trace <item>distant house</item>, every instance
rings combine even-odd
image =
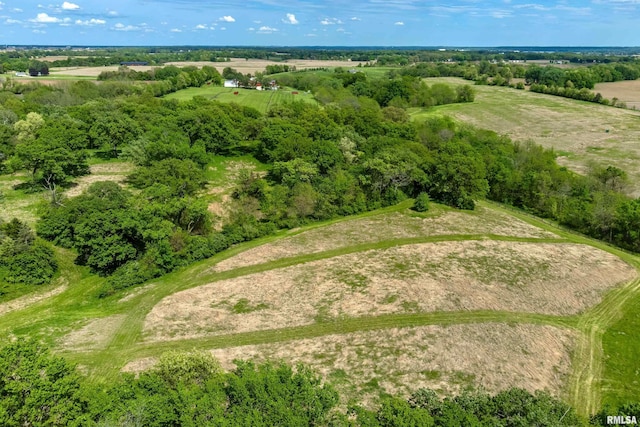
[[[255,89],[261,91],[263,90],[262,84],[259,82],[257,82],[255,86]]]
[[[148,62],[138,61],[127,61],[119,63],[122,66],[147,66],[148,64]]]
[[[234,80],[225,80],[223,86],[227,88],[237,88],[239,87],[239,83],[237,79],[232,79]]]
[[[25,72],[16,72],[15,75],[17,77],[26,77],[27,75],[27,73]]]

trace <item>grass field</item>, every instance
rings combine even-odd
[[[634,196],[640,196],[640,146],[637,142],[640,137],[640,111],[621,109],[559,97],[501,87],[487,86],[473,86],[477,93],[474,103],[444,105],[426,111],[417,109],[412,111],[413,118],[417,120],[432,115],[450,115],[462,121],[509,136],[516,141],[530,140],[549,148],[554,148],[559,155],[558,162],[580,173],[586,172],[591,162],[605,166],[614,165],[627,171],[630,178],[630,193]],[[458,78],[426,79],[427,83],[443,82],[455,85],[470,83]]]
[[[283,88],[276,91],[261,91],[237,88],[227,88],[212,86],[206,86],[198,88],[189,88],[167,95],[167,99],[189,100],[196,96],[200,96],[222,102],[233,102],[240,105],[254,108],[264,113],[271,107],[283,102],[288,102],[301,100],[305,102],[316,103],[316,101],[311,94],[300,91],[294,95],[295,90]]]
[[[347,399],[361,398],[373,404],[379,392],[397,392],[405,395],[417,387],[430,386],[446,394],[482,384],[493,391],[512,386],[547,389],[571,401],[583,415],[595,411],[602,401],[615,402],[640,391],[640,385],[629,381],[625,393],[599,386],[616,384],[632,373],[637,351],[627,341],[638,337],[620,320],[632,315],[638,295],[637,258],[565,231],[534,218],[484,202],[478,212],[466,213],[433,204],[433,211],[421,216],[406,209],[410,202],[355,217],[315,224],[233,247],[217,256],[101,301],[94,296],[104,280],[71,263],[73,256],[64,252],[63,273],[57,283],[22,298],[0,303],[0,332],[1,336],[28,335],[39,337],[74,362],[94,381],[105,381],[123,369],[135,371],[152,364],[164,350],[209,349],[227,365],[235,357],[279,358],[291,362],[304,361],[336,383]],[[241,167],[261,168],[242,158],[231,162],[215,162],[210,177],[220,185]],[[439,310],[430,295],[441,295],[448,310]],[[474,234],[464,234],[474,223],[486,225]],[[351,236],[331,244],[329,236]],[[556,296],[563,292],[574,292],[574,298]],[[549,312],[545,298],[557,308]],[[429,290],[417,289],[429,282]],[[594,280],[604,270],[602,281]],[[306,241],[318,241],[305,248]]]

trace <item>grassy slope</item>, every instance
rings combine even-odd
[[[475,102],[466,104],[452,104],[438,107],[428,110],[416,109],[411,112],[415,120],[433,115],[449,115],[482,128],[493,130],[501,134],[506,134],[516,141],[531,140],[546,147],[553,148],[561,155],[559,162],[579,172],[586,171],[590,162],[617,166],[629,172],[633,194],[640,195],[640,147],[637,142],[640,131],[640,112],[609,107],[565,98],[502,87],[484,86],[473,86],[477,93]],[[456,85],[470,83],[464,80],[455,78],[426,79],[427,83],[443,82]]]
[[[638,281],[609,293],[600,305],[579,316],[548,316],[524,313],[489,312],[417,313],[351,318],[338,322],[324,322],[298,327],[220,336],[195,340],[185,340],[166,343],[147,343],[142,341],[142,325],[147,314],[164,296],[210,282],[370,249],[377,249],[420,242],[500,238],[495,236],[456,235],[385,241],[337,249],[315,254],[306,254],[219,273],[210,271],[210,266],[247,249],[291,235],[292,231],[283,233],[240,245],[213,258],[155,280],[155,285],[126,302],[117,302],[122,295],[99,301],[93,296],[103,280],[66,261],[63,277],[70,285],[64,293],[0,317],[0,335],[32,335],[41,337],[54,347],[58,346],[60,337],[84,324],[89,320],[119,314],[124,316],[124,320],[102,349],[81,352],[60,350],[72,360],[86,367],[94,381],[103,381],[116,375],[121,367],[129,361],[142,357],[156,356],[169,349],[217,348],[250,344],[276,342],[373,329],[422,325],[488,322],[518,322],[568,327],[580,331],[581,337],[574,359],[574,370],[570,382],[569,398],[583,414],[591,412],[599,406],[601,399],[618,402],[618,395],[605,388],[603,397],[599,391],[601,383],[614,384],[618,380],[617,373],[603,368],[602,334],[621,317],[623,308],[638,295]],[[552,225],[532,217],[491,204],[486,204],[490,208],[509,213],[533,224],[559,234],[562,241],[591,244],[620,256],[629,262],[638,265],[637,258],[583,237],[559,230]],[[633,346],[627,351],[628,342],[620,339],[612,343],[605,341],[607,354],[617,354],[618,367],[625,376],[637,357]],[[406,209],[407,203],[362,216],[371,216]],[[327,224],[314,224],[292,233],[298,233]],[[627,395],[640,392],[640,387],[631,385]],[[541,241],[546,239],[518,239],[508,237],[504,240]]]

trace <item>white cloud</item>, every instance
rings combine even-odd
[[[350,18],[351,21],[360,21],[361,19],[357,17],[353,16],[355,17]]]
[[[319,22],[323,25],[332,25],[343,24],[343,23],[340,19],[334,18],[326,18],[322,20]]]
[[[181,33],[182,31],[182,30],[177,28],[173,28],[169,31],[175,33]]]
[[[398,21],[394,23],[394,25],[399,26],[404,26],[404,22],[402,21]]]
[[[226,27],[220,27],[221,32],[222,31],[226,30]]]
[[[76,20],[75,23],[76,25],[89,26],[98,25],[102,25],[106,24],[106,20],[91,18],[93,19],[81,21],[83,20]]]
[[[38,13],[35,19],[31,19],[30,21],[32,22],[41,23],[57,23],[62,21],[58,18],[50,16],[46,13]]]
[[[141,30],[141,28],[137,26],[129,25],[125,25],[121,23],[116,23],[113,28],[114,30],[119,31],[126,31],[124,32],[133,31],[137,31]]]
[[[118,12],[114,10],[109,10],[108,13],[109,16],[118,16]]]
[[[31,32],[38,34],[46,34],[46,31],[42,30],[35,29]]]
[[[294,14],[290,13],[287,13],[286,15],[286,19],[282,19],[282,22],[285,23],[295,25],[299,24],[299,22],[296,18]]]
[[[251,27],[247,29],[249,30],[247,31],[255,31],[255,28]]]
[[[228,22],[235,22],[235,19],[231,16],[224,16],[218,19],[221,21]]]
[[[8,24],[18,24],[22,22],[19,20],[17,20],[9,18],[7,19],[6,19],[5,23]]]
[[[209,28],[205,25],[203,24],[199,24],[195,26],[195,29],[198,30],[204,30]]]
[[[23,11],[23,9],[19,8],[13,8],[12,11],[18,13],[22,13]]]
[[[265,34],[270,34],[279,30],[277,29],[272,27],[266,26],[261,26],[258,31],[258,33]]]
[[[80,9],[80,6],[74,3],[72,3],[65,1],[64,3],[63,1],[62,8],[64,10],[76,10]]]

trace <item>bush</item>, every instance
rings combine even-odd
[[[417,196],[411,209],[417,212],[425,212],[429,210],[429,207],[430,199],[427,193],[423,192]]]
[[[48,283],[58,270],[58,265],[54,257],[53,251],[42,243],[36,242],[26,250],[15,255],[5,262],[7,272],[4,280],[10,283],[22,283],[32,285],[38,285]]]

